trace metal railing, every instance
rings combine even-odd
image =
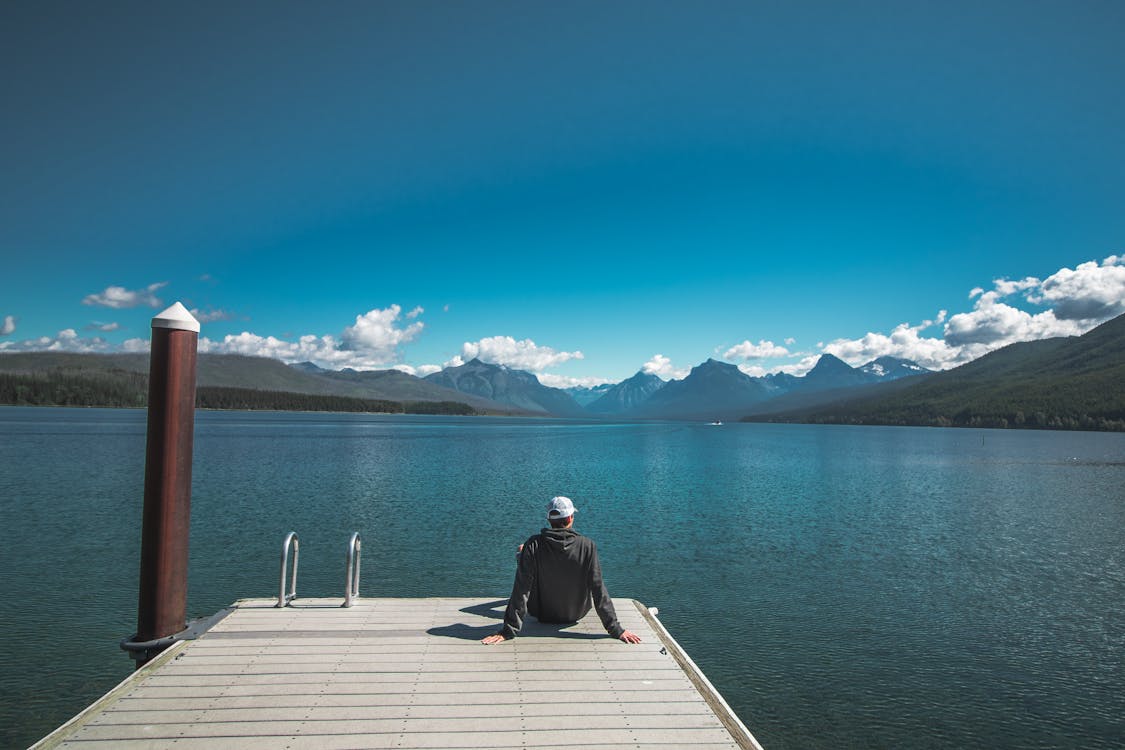
[[[290,530],[285,537],[282,547],[280,561],[279,594],[275,607],[280,608],[288,606],[296,597],[296,587],[299,559],[299,540],[296,532]],[[346,570],[345,593],[343,607],[351,607],[359,595],[362,547],[359,532],[353,532],[348,542],[346,554]],[[289,577],[289,590],[286,592],[286,578],[289,567],[290,552],[292,552],[292,567]]]
[[[359,589],[361,554],[361,547],[360,536],[358,532],[354,532],[351,536],[347,546],[345,596],[343,607],[351,607],[354,601],[359,595]]]
[[[278,602],[275,606],[279,608],[287,606],[296,596],[296,586],[299,556],[299,542],[296,532],[291,531],[285,537],[281,554],[280,582]],[[286,573],[290,549],[293,551],[293,562],[291,574],[289,592],[286,594]]]

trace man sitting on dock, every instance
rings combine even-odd
[[[548,505],[548,519],[550,526],[521,544],[515,581],[505,614],[502,631],[482,639],[483,644],[490,645],[515,637],[522,627],[524,617],[527,610],[542,623],[575,623],[589,612],[592,602],[607,633],[630,644],[641,643],[640,637],[621,627],[602,577],[596,546],[592,540],[573,530],[575,507],[568,497],[558,496],[551,499]]]

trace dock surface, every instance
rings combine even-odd
[[[673,747],[713,749],[761,748],[663,627],[644,607],[630,599],[614,599],[621,625],[643,637],[642,645],[629,645],[607,636],[594,612],[573,626],[542,625],[529,618],[518,638],[487,647],[479,639],[498,630],[506,602],[463,598],[394,599],[364,598],[345,610],[338,599],[299,599],[279,610],[275,600],[242,600],[199,639],[178,642],[62,728],[43,740],[36,748],[360,748],[563,748],[589,750]]]

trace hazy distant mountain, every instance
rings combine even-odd
[[[475,358],[469,362],[457,367],[451,367],[425,377],[425,381],[461,392],[484,398],[530,412],[544,413],[557,416],[582,416],[586,411],[564,390],[543,386],[533,374],[523,371],[486,363]]]
[[[584,407],[600,398],[609,390],[615,386],[612,382],[591,387],[578,386],[562,389],[567,393],[580,405]]]
[[[691,370],[688,376],[681,380],[670,381],[638,406],[628,411],[625,415],[646,418],[689,419],[727,419],[746,414],[750,407],[771,397],[771,390],[758,379],[752,378],[741,372],[736,366],[709,359]]]
[[[620,414],[646,402],[651,395],[665,386],[665,382],[653,374],[641,371],[631,377],[604,389],[601,397],[585,405],[587,412],[594,414]]]
[[[666,385],[658,376],[641,371],[629,378],[605,390],[600,398],[585,405],[588,412],[601,414],[620,414],[636,407],[647,401],[654,394]]]
[[[931,371],[912,361],[888,356],[875,359],[859,368],[862,372],[866,374],[872,382],[882,382],[929,373]]]
[[[799,382],[798,387],[802,390],[810,391],[852,387],[862,385],[869,381],[866,375],[861,370],[853,368],[838,358],[830,354],[824,354],[819,359],[817,363]]]
[[[913,362],[886,357],[874,361],[860,368],[853,368],[835,356],[825,354],[804,377],[781,373],[755,378],[744,374],[737,367],[711,359],[696,368],[683,381],[671,381],[647,399],[626,410],[624,415],[647,418],[690,419],[739,418],[743,415],[805,407],[834,400],[841,393],[865,388],[877,382],[885,382],[928,372]],[[595,403],[586,408],[595,411]]]
[[[853,368],[838,358],[830,354],[825,354],[820,357],[815,367],[802,378],[798,378],[790,390],[817,391],[856,387],[871,383],[886,382],[931,372],[909,360],[887,357],[881,357],[858,368]]]
[[[902,379],[858,393],[843,394],[831,403],[750,417],[758,420],[871,424],[880,424],[1021,427],[1125,430],[1125,316],[1119,316],[1081,336],[1012,344],[952,370],[930,374],[917,379]]]
[[[774,373],[760,378],[760,380],[770,391],[776,395],[783,394],[798,388],[802,378],[786,373]]]
[[[852,368],[839,359],[831,355],[823,355],[814,368],[804,378],[782,374],[767,376],[763,379],[774,391],[773,397],[753,407],[746,415],[761,415],[808,408],[818,405],[830,403],[846,398],[853,399],[868,395],[875,386],[925,374],[931,372],[911,361],[889,357],[882,357],[858,368]]]

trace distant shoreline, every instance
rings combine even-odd
[[[1012,425],[957,423],[946,424],[866,421],[826,418],[802,420],[749,416],[727,424],[750,424],[861,427],[911,428],[930,429],[973,429],[1040,432],[1086,432],[1103,434],[1125,432],[1125,425],[1101,429],[1079,426],[1072,427],[1040,426],[1032,424]],[[492,413],[477,411],[473,413],[453,413],[398,411],[364,411],[350,410],[222,407],[196,405],[196,410],[210,412],[262,412],[304,414],[350,414],[380,416],[447,416],[558,420],[574,419],[545,414]],[[148,407],[135,405],[22,403],[0,402],[0,407],[93,409],[124,409],[142,411]],[[634,419],[606,420],[591,417],[577,420],[592,423],[616,422],[637,423],[709,424],[705,419]]]

